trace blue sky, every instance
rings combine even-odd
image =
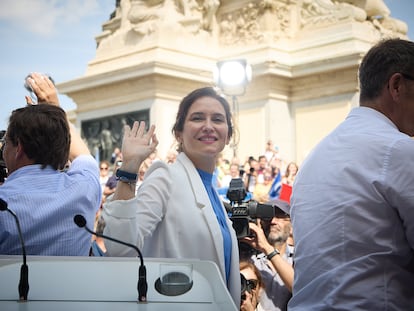
[[[0,38],[1,42],[0,57],[0,83],[1,99],[0,130],[7,128],[7,120],[11,111],[25,104],[24,97],[26,92],[23,86],[25,76],[32,71],[49,73],[54,79],[58,83],[78,78],[84,74],[88,62],[95,57],[95,36],[101,32],[101,26],[103,22],[107,21],[115,6],[115,0],[0,0]],[[391,16],[405,21],[409,28],[409,38],[413,39],[414,31],[414,24],[412,16],[414,9],[414,0],[384,0],[391,11]],[[60,95],[61,103],[64,109],[75,109],[75,105],[67,96]]]
[[[115,7],[115,0],[0,0],[0,40],[1,44],[0,55],[0,98],[1,102],[0,129],[6,129],[7,121],[11,111],[25,104],[24,95],[28,95],[22,84],[27,74],[34,71],[50,74],[54,80],[58,83],[78,78],[85,73],[88,62],[94,58],[96,45],[94,37],[101,33],[101,24],[108,20]],[[64,109],[72,109],[76,107],[68,97],[60,94],[60,100]]]

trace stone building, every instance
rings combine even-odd
[[[266,142],[270,139],[278,146],[284,159],[301,163],[313,146],[342,120],[353,106],[358,105],[357,67],[365,52],[382,37],[406,37],[407,27],[404,22],[392,18],[389,10],[381,0],[159,0],[119,0],[109,20],[102,25],[102,32],[95,38],[97,43],[96,56],[89,63],[84,76],[58,85],[59,91],[73,99],[78,106],[73,116],[94,153],[106,156],[111,148],[120,144],[122,125],[136,119],[142,119],[155,124],[160,141],[158,153],[162,159],[175,144],[171,131],[180,99],[196,87],[214,85],[212,71],[217,62],[230,59],[245,59],[252,67],[253,76],[244,95],[237,97],[237,112],[236,124],[239,134],[237,156],[242,160],[251,155],[256,157],[264,152]],[[224,157],[232,158],[232,149],[227,147]]]

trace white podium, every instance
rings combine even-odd
[[[59,257],[27,256],[27,262],[29,269],[29,288],[28,301],[24,302],[19,302],[18,286],[22,261],[22,256],[0,256],[0,310],[9,311],[42,311],[55,310],[62,311],[85,310],[90,311],[137,310],[156,311],[166,310],[195,311],[212,310],[238,311],[227,289],[215,263],[207,261],[188,260],[154,259],[149,258],[144,261],[147,271],[147,279],[148,285],[147,302],[137,302],[138,294],[137,290],[139,258],[95,257]],[[156,284],[163,270],[167,269],[179,271],[182,267],[187,268],[192,267],[192,286],[187,292],[173,296],[162,294],[156,289]]]

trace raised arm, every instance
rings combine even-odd
[[[38,99],[38,104],[48,104],[58,106],[60,106],[56,88],[52,82],[47,76],[37,73],[31,73],[29,78],[27,80],[28,84],[30,85]],[[69,123],[71,138],[71,142],[69,156],[69,160],[72,161],[80,155],[85,154],[91,154],[87,146],[82,139],[80,135],[73,124]],[[25,96],[27,105],[32,105],[33,103],[29,96]]]
[[[145,122],[143,121],[139,122],[135,121],[131,129],[128,125],[124,125],[124,133],[122,143],[122,164],[119,170],[126,173],[137,174],[141,164],[150,154],[154,152],[158,143],[155,133],[155,125],[151,126],[147,133],[145,130]],[[135,183],[126,181],[119,180],[112,200],[127,200],[133,198],[135,195]]]
[[[269,259],[275,269],[279,275],[288,290],[292,293],[293,286],[294,274],[294,270],[291,264],[282,258],[284,257],[280,256],[286,251],[286,244],[283,249],[280,249],[275,252],[275,247],[270,244],[267,239],[259,221],[258,220],[257,224],[249,223],[249,227],[254,233],[254,237],[251,238],[249,237],[244,238],[243,241],[247,243],[254,248],[265,254]],[[272,254],[272,256],[268,255]]]

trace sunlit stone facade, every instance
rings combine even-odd
[[[102,31],[96,38],[97,45],[96,56],[89,63],[84,76],[58,85],[59,91],[71,97],[78,106],[73,116],[80,129],[83,123],[98,119],[101,127],[106,126],[114,132],[112,122],[126,122],[120,117],[133,113],[140,113],[157,126],[157,134],[160,140],[158,154],[162,159],[174,144],[171,130],[180,99],[194,88],[213,85],[212,70],[218,60],[245,58],[252,67],[253,77],[244,95],[238,97],[236,126],[240,137],[236,155],[242,160],[251,155],[256,157],[264,152],[265,143],[269,138],[277,145],[284,159],[301,162],[315,144],[341,121],[352,107],[358,105],[357,67],[364,53],[381,38],[392,37],[406,38],[407,27],[404,22],[394,19],[382,0],[357,1],[303,0],[203,0],[121,0],[110,19],[102,25]],[[225,156],[230,159],[234,153],[230,147],[225,150]],[[114,145],[119,142],[119,133],[114,133]]]

